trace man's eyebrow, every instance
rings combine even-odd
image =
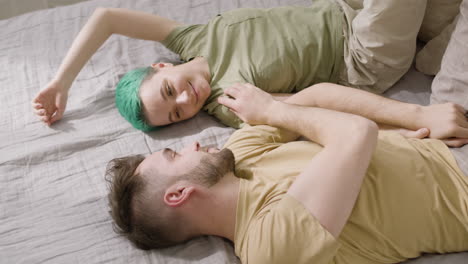
[[[171,158],[171,153],[170,155],[171,150],[168,148],[164,148],[162,152],[163,157],[167,159],[168,160],[172,159]]]
[[[162,97],[166,102],[167,100],[166,96],[163,91],[167,84],[166,80],[164,80],[164,82],[162,84],[160,88],[160,92]]]

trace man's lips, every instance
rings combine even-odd
[[[208,153],[218,153],[220,150],[218,148],[212,147],[203,147],[199,146],[197,150],[198,151],[202,151]]]

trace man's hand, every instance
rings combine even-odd
[[[268,123],[268,115],[272,110],[272,106],[275,101],[273,97],[269,94],[249,83],[243,84],[236,84],[226,89],[224,92],[226,96],[218,97],[218,103],[224,105],[230,109],[243,121],[251,125],[266,124]]]
[[[425,128],[421,128],[417,130],[411,130],[399,127],[396,127],[388,125],[382,124],[378,124],[379,128],[379,130],[389,131],[393,131],[398,133],[404,137],[408,138],[412,138],[421,139],[428,137],[429,133],[430,133],[429,129]]]
[[[427,127],[430,131],[429,137],[431,138],[440,139],[449,146],[454,147],[460,147],[468,143],[468,121],[466,115],[466,110],[460,105],[452,103],[446,103],[442,104],[430,105],[422,108],[421,114],[419,120],[415,120],[419,127]]]
[[[67,102],[68,96],[68,90],[58,81],[52,81],[43,89],[36,95],[32,102],[32,106],[36,115],[45,123],[50,126],[53,123],[61,119],[65,110]]]

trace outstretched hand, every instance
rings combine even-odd
[[[61,119],[65,110],[67,102],[68,96],[68,90],[62,85],[57,81],[51,81],[47,86],[40,91],[32,101],[32,106],[35,114],[39,117],[41,121],[50,126],[52,124],[57,121]]]
[[[219,103],[227,107],[232,111],[243,121],[251,125],[268,124],[268,113],[271,112],[272,105],[275,101],[273,96],[249,83],[243,84],[236,84],[224,90],[225,96],[218,97],[218,103]]]

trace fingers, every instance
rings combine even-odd
[[[239,83],[235,83],[235,84],[228,88],[224,90],[224,93],[234,98],[238,98],[240,96],[244,95],[248,95],[252,90],[259,89],[259,88],[249,83],[245,83],[241,84]]]
[[[223,105],[224,105],[233,111],[236,112],[238,104],[238,101],[235,100],[240,97],[244,88],[245,91],[245,83],[244,85],[236,83],[232,86],[225,89],[223,93],[227,96],[222,96],[218,97],[217,102]]]
[[[234,111],[236,111],[237,107],[236,100],[228,97],[226,96],[221,96],[217,98],[218,103],[219,103],[223,105]]]
[[[45,124],[50,125],[58,119],[56,117],[55,120],[51,121],[51,116],[53,113],[52,114],[48,114],[46,110],[42,104],[40,103],[32,102],[32,105],[34,113],[38,116],[40,121],[44,122]]]
[[[42,116],[39,118],[40,120],[41,121],[47,125],[50,125],[50,120],[49,116],[45,115],[46,116]]]
[[[49,125],[61,119],[63,115],[63,111],[57,111],[52,117],[50,120]]]
[[[467,111],[467,110],[464,109],[464,107],[458,104],[454,104],[455,108],[464,115],[466,115]]]
[[[240,88],[241,89],[239,84],[236,84],[224,90],[224,94],[228,95],[234,98],[238,98],[241,92]]]
[[[51,116],[51,123],[53,123],[61,119],[65,111],[66,106],[66,102],[67,101],[63,102],[59,100],[57,103],[57,109],[54,115]]]
[[[34,103],[33,101],[32,105],[33,109],[39,109],[43,108],[43,105],[40,103]]]
[[[33,104],[39,103],[40,104],[41,93],[39,91],[39,95],[38,93],[32,101],[32,105]]]
[[[458,116],[456,119],[456,123],[460,125],[461,127],[468,128],[468,122],[467,117],[463,116]]]
[[[456,128],[453,134],[454,137],[459,138],[468,138],[468,128],[461,127],[457,127],[459,128]]]
[[[415,131],[403,129],[399,131],[400,134],[405,137],[409,138],[413,138],[422,139],[428,137],[430,133],[429,129],[425,128],[422,128]]]
[[[37,110],[34,110],[34,113],[39,116],[43,116],[47,114],[47,113],[45,109],[41,109]]]
[[[38,116],[41,121],[45,123],[50,125],[50,114],[47,113],[46,109],[44,109],[43,105],[39,103],[33,103],[33,108],[34,113]]]
[[[468,144],[468,138],[455,138],[453,139],[448,139],[442,140],[447,146],[452,147],[456,147],[456,148],[464,146],[464,145]]]

